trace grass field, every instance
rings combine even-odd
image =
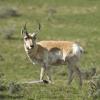
[[[17,82],[19,83],[25,81],[35,80],[39,79],[40,66],[32,65],[26,56],[23,45],[22,35],[21,34],[21,30],[22,26],[26,23],[29,30],[29,32],[33,32],[37,30],[38,24],[39,21],[43,27],[38,35],[38,40],[65,40],[78,41],[83,47],[87,53],[83,55],[82,59],[81,60],[81,68],[83,69],[87,69],[92,67],[96,67],[99,72],[100,68],[100,15],[100,1],[98,0],[0,0],[0,73],[4,73],[4,78],[3,76],[4,83],[7,87],[10,82]],[[55,66],[54,68],[53,75],[54,84],[41,84],[23,85],[24,89],[22,94],[13,95],[9,94],[9,93],[8,89],[4,90],[5,91],[0,91],[0,100],[92,100],[91,98],[87,98],[88,92],[88,83],[85,81],[81,90],[78,87],[78,83],[75,79],[69,87],[67,84],[67,66],[58,66],[55,70]]]

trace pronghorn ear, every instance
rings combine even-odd
[[[32,33],[32,35],[31,36],[36,39],[37,35],[36,33]]]

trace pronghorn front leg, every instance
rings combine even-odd
[[[50,67],[46,62],[45,65],[44,63],[45,73],[47,77],[48,82],[51,83],[52,81],[51,80]]]
[[[49,83],[51,83],[51,80],[50,69],[47,64],[44,64],[43,67],[41,67],[40,80],[43,80],[44,76],[46,75]]]
[[[48,67],[46,67],[46,70],[47,78],[50,84],[51,83],[52,83],[51,77],[50,68]]]

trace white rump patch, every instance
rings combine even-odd
[[[72,49],[73,47],[73,52],[72,50],[73,54],[73,55],[77,55],[75,56],[80,57],[83,50],[83,48],[79,46],[79,45],[75,43],[75,45],[74,43]]]

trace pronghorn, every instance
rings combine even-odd
[[[50,69],[51,67],[49,66],[57,65],[61,65],[66,64],[68,67],[68,84],[70,84],[72,82],[73,78],[73,73],[76,73],[77,74],[79,78],[79,83],[81,87],[82,85],[81,73],[80,71],[78,63],[80,61],[80,57],[83,51],[83,49],[78,43],[70,41],[53,41],[55,40],[44,41],[46,40],[38,42],[36,41],[37,39],[37,34],[35,33],[28,33],[27,28],[26,30],[26,25],[22,28],[21,32],[23,36],[24,40],[24,46],[26,53],[30,60],[33,64],[39,64],[41,65],[40,80],[43,80],[45,74],[46,74],[48,81],[48,82],[52,82],[50,73]],[[39,31],[40,29],[40,23],[39,25]]]

